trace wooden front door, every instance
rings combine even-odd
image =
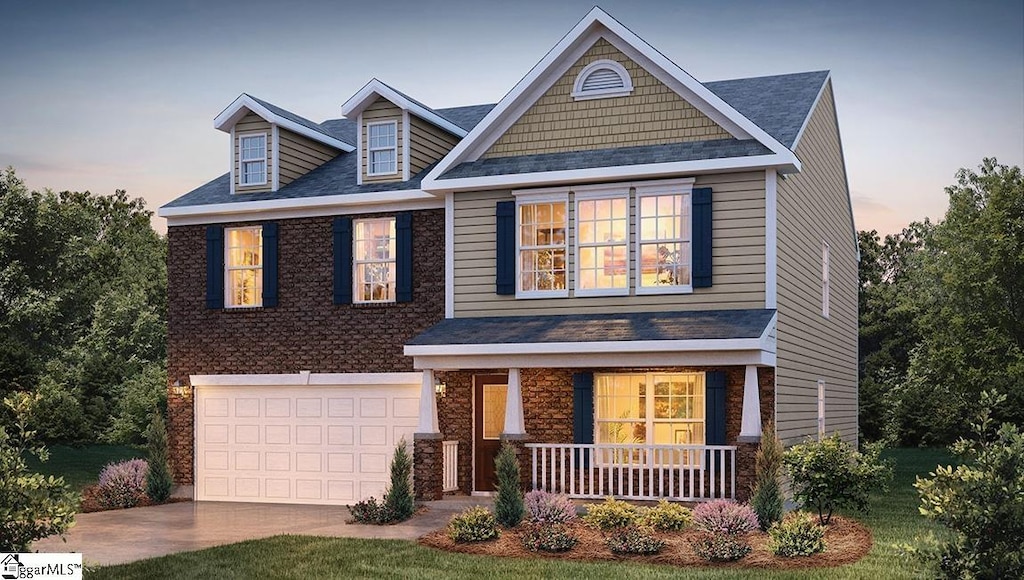
[[[495,491],[495,471],[494,460],[500,448],[500,436],[504,426],[507,383],[507,375],[480,375],[474,377],[475,414],[474,421],[474,462],[475,466],[474,487],[475,491]]]

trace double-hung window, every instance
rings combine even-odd
[[[262,226],[225,228],[225,268],[226,272],[225,307],[258,307],[262,305],[263,261]]]
[[[393,121],[367,124],[368,152],[368,175],[387,175],[397,173],[397,123]]]
[[[396,301],[396,222],[394,217],[388,218],[357,220],[353,222],[353,249],[354,283],[353,302],[358,303],[387,303]]]
[[[517,297],[552,297],[567,296],[567,254],[568,208],[567,195],[556,198],[537,198],[521,200],[517,205],[518,219],[518,230]]]
[[[239,135],[239,160],[240,175],[239,184],[243,186],[263,185],[267,183],[267,138],[266,134]]]
[[[668,189],[653,189],[645,191],[638,187],[637,196],[637,219],[638,223],[636,240],[638,263],[636,278],[637,293],[681,292],[692,289],[691,274],[691,194],[688,187],[685,192]]]
[[[576,277],[575,294],[579,296],[594,295],[623,295],[629,292],[629,201],[628,188],[620,187],[615,189],[598,192],[576,191]]]

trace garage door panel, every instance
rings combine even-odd
[[[312,386],[196,387],[197,422],[197,499],[201,500],[336,504],[348,504],[371,496],[382,497],[389,481],[389,463],[396,443],[404,437],[410,445],[418,421],[418,385]]]

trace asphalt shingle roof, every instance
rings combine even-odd
[[[685,311],[618,314],[597,314],[464,318],[445,319],[410,340],[405,344],[425,346],[499,344],[673,340],[704,339],[732,339],[757,338],[761,336],[776,311],[768,309]]]
[[[354,141],[348,141],[335,134],[331,133],[328,129],[310,120],[277,106],[248,94],[248,96],[274,114],[289,120],[326,136],[336,138],[354,145]]]

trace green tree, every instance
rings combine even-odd
[[[762,432],[761,440],[755,456],[755,477],[750,502],[751,507],[757,515],[761,529],[766,531],[775,523],[782,521],[784,509],[784,500],[781,483],[783,448],[782,442],[778,437],[773,423],[769,423]]]
[[[166,427],[162,412],[158,409],[154,409],[151,416],[151,421],[146,431],[148,471],[146,477],[146,495],[155,502],[165,502],[170,496],[173,483],[168,462],[168,445]]]
[[[521,521],[525,513],[524,501],[520,478],[520,465],[514,449],[508,442],[503,442],[500,450],[495,459],[495,468],[497,480],[497,495],[495,499],[495,517],[500,524],[507,527],[513,527]]]
[[[403,437],[397,445],[390,466],[390,484],[384,498],[384,505],[385,511],[393,521],[404,521],[412,517],[415,508],[411,482],[412,470],[412,460],[409,454],[406,441]]]

